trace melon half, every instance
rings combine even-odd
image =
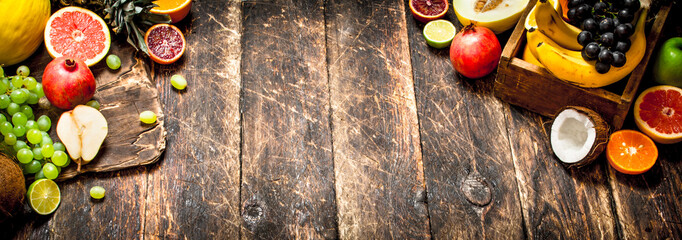
[[[480,26],[488,28],[496,34],[499,34],[515,26],[518,21],[521,14],[529,3],[529,0],[453,0],[453,7],[460,23],[465,26],[470,24],[473,22],[476,26]]]

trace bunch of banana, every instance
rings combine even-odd
[[[581,87],[592,88],[602,87],[621,80],[630,73],[639,63],[643,57],[646,49],[646,41],[644,28],[648,7],[642,8],[633,33],[630,37],[631,45],[630,50],[625,54],[627,61],[625,65],[611,68],[606,74],[600,74],[595,70],[595,60],[589,61],[584,59],[581,55],[582,46],[576,41],[581,30],[565,22],[558,13],[562,10],[546,0],[540,0],[528,16],[535,20],[526,19],[527,39],[526,49],[524,49],[523,59],[528,62],[542,66],[559,79]]]

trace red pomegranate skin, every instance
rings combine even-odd
[[[489,28],[470,25],[467,26],[455,36],[451,44],[450,51],[450,58],[455,70],[464,76],[471,79],[475,79],[483,77],[489,74],[495,70],[500,60],[502,50],[499,41],[494,33]]]
[[[69,110],[80,104],[85,104],[93,97],[96,90],[96,84],[95,79],[91,71],[83,61],[64,57],[59,57],[51,61],[46,67],[42,78],[43,90],[45,95],[52,105],[64,110]]]

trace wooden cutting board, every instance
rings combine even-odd
[[[104,60],[91,67],[97,83],[97,90],[94,97],[101,105],[100,111],[108,121],[108,134],[96,158],[86,165],[81,166],[81,170],[77,172],[77,164],[72,161],[70,165],[63,169],[57,180],[66,180],[86,172],[107,172],[132,167],[150,164],[158,161],[166,146],[163,109],[159,100],[159,93],[154,83],[150,80],[149,67],[142,56],[137,56],[135,49],[131,47],[123,40],[112,40],[112,44],[109,54],[114,54],[120,57],[122,62],[121,68],[117,70],[112,70],[107,67]],[[42,45],[40,50],[22,64],[29,65],[32,75],[41,82],[44,68],[52,60]],[[60,115],[63,111],[48,104],[48,100],[44,98],[39,105],[34,107],[36,118],[45,113],[52,119],[52,127],[50,131],[53,141],[58,141],[55,129]],[[157,114],[158,120],[153,124],[142,124],[139,119],[139,113],[146,110],[150,110]],[[14,71],[17,66],[13,66],[5,70]]]

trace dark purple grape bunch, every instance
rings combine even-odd
[[[581,54],[584,59],[589,60],[596,60],[595,69],[600,73],[605,73],[609,71],[611,67],[622,67],[626,62],[625,54],[629,49],[631,45],[630,37],[634,32],[634,27],[633,23],[635,14],[640,8],[640,4],[639,0],[569,0],[568,5],[569,9],[567,15],[571,24],[583,30],[578,36],[578,42],[583,48]]]

